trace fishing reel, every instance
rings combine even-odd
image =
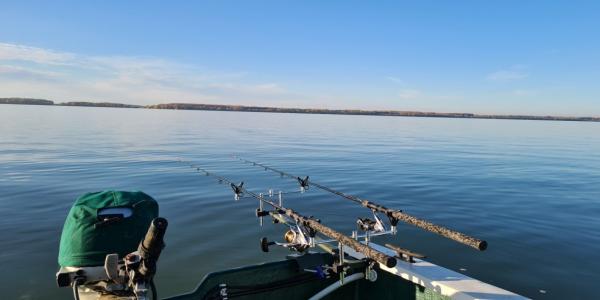
[[[290,249],[290,250],[302,253],[308,249],[314,246],[314,241],[313,239],[316,234],[315,231],[299,224],[294,224],[296,225],[290,227],[285,233],[283,238],[285,242],[278,242],[270,241],[265,237],[261,238],[260,242],[261,250],[264,252],[269,252],[269,246],[275,245]]]
[[[359,229],[366,232],[377,233],[385,232],[386,230],[385,226],[381,219],[379,218],[375,212],[373,212],[373,215],[375,220],[372,220],[368,218],[359,218],[356,223],[357,223],[358,230]]]
[[[365,232],[359,237],[364,237],[365,241],[367,244],[371,241],[371,237],[374,236],[388,234],[396,234],[396,229],[395,225],[392,225],[392,230],[388,231],[385,225],[381,219],[377,214],[377,212],[373,210],[373,220],[368,218],[357,218],[356,223],[357,231],[352,232],[352,237],[357,240],[359,238],[358,231]]]

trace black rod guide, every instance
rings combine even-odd
[[[305,189],[310,185],[314,186],[320,189],[339,196],[359,204],[374,211],[377,211],[387,215],[391,219],[398,220],[437,234],[466,245],[483,252],[487,247],[487,242],[467,235],[457,231],[438,225],[432,223],[428,221],[414,217],[400,210],[391,209],[368,200],[364,199],[335,190],[310,180],[308,176],[304,178],[282,171],[260,163],[252,161],[233,155],[232,157],[246,163],[254,165],[279,174],[283,176],[295,179],[301,182],[301,188]]]
[[[190,164],[190,167],[209,176],[216,178],[221,182],[224,182],[230,185],[238,197],[241,193],[249,195],[262,203],[268,204],[275,209],[277,213],[285,215],[291,218],[299,224],[338,241],[340,243],[353,249],[358,252],[362,253],[365,257],[378,262],[390,268],[396,265],[396,258],[383,253],[350,237],[334,230],[322,224],[317,220],[311,217],[306,217],[291,209],[283,207],[276,203],[267,199],[261,195],[255,193],[246,189],[242,183],[237,185],[229,179],[207,170],[195,164]],[[184,163],[190,163],[180,160],[178,161]]]

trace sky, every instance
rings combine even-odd
[[[0,97],[33,97],[58,101],[100,101],[136,104],[149,104],[178,102],[320,108],[383,109],[474,113],[600,116],[600,1],[249,1],[0,1]]]

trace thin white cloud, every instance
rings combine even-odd
[[[61,75],[60,74],[52,71],[36,70],[18,66],[8,65],[0,65],[0,77],[16,78],[20,78],[36,80],[54,80]]]
[[[48,98],[59,101],[81,100],[88,101],[109,101],[139,104],[147,104],[171,102],[197,102],[257,104],[278,101],[293,100],[300,97],[289,92],[280,84],[272,82],[255,82],[244,72],[226,72],[210,71],[159,58],[122,56],[90,56],[20,45],[0,43],[0,97],[13,96]]]
[[[396,93],[394,97],[395,99],[408,100],[438,101],[454,100],[458,98],[458,97],[452,95],[448,95],[440,94],[433,92],[429,91],[425,91],[411,87],[407,82],[398,77],[392,76],[388,76],[384,78],[397,84],[399,89]]]
[[[386,79],[398,84],[405,84],[405,81],[400,78],[392,76],[388,76],[387,78],[386,76]]]
[[[529,89],[516,89],[518,90],[513,90],[512,93],[513,95],[523,97],[534,96],[538,95],[538,91]]]
[[[43,64],[59,65],[66,64],[74,59],[72,54],[64,52],[57,52],[50,50],[40,48],[4,43],[0,43],[0,60],[17,60],[28,61]]]
[[[423,94],[420,90],[412,89],[403,89],[399,91],[398,96],[400,99],[407,100],[412,100],[417,99],[423,96]]]
[[[489,74],[486,77],[487,80],[497,82],[506,82],[519,80],[527,78],[530,75],[526,71],[526,67],[522,65],[515,65],[510,68],[496,71]]]
[[[408,100],[423,99],[424,96],[422,91],[420,90],[408,87],[406,82],[400,78],[399,77],[391,76],[387,76],[386,79],[395,83],[401,88],[397,93],[397,98],[404,100]]]

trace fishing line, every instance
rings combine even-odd
[[[362,253],[365,257],[378,262],[390,268],[395,266],[397,262],[395,258],[372,248],[370,246],[363,244],[352,238],[334,230],[322,224],[319,220],[312,217],[306,217],[291,209],[283,206],[267,199],[261,194],[257,194],[249,190],[244,187],[244,182],[237,184],[225,177],[219,175],[192,163],[190,166],[203,173],[207,176],[213,177],[222,182],[229,183],[236,197],[236,201],[241,195],[246,194],[251,196],[259,201],[260,206],[257,210],[257,217],[261,218],[265,216],[274,214],[286,216],[294,220],[299,227],[305,228],[311,240],[319,233],[330,238],[338,242],[341,249],[342,245],[350,247],[358,252]],[[269,212],[262,209],[263,202],[276,210]],[[314,246],[314,241],[308,244]],[[178,161],[184,163],[181,159]],[[264,239],[265,244],[268,242]]]
[[[317,183],[310,180],[307,180],[309,184],[323,190],[337,195],[342,197],[360,204],[365,200],[358,197],[340,192]],[[292,178],[297,180],[302,179],[300,176],[293,175],[291,174],[256,162],[250,161],[234,155],[233,158],[241,161],[245,163],[250,164],[261,167],[265,169],[265,171],[269,170],[273,172],[278,173],[282,176]]]

